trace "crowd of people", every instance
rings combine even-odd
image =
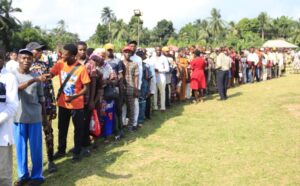
[[[112,140],[120,140],[126,135],[142,128],[144,121],[151,118],[153,112],[158,111],[163,113],[173,105],[188,100],[198,105],[205,100],[205,96],[218,92],[220,102],[228,99],[227,88],[244,84],[258,82],[280,77],[290,69],[300,72],[300,54],[288,49],[265,48],[236,51],[232,48],[221,47],[216,49],[193,46],[185,48],[173,49],[169,47],[156,46],[153,54],[143,48],[137,48],[137,41],[131,41],[121,50],[121,58],[117,57],[114,45],[108,43],[102,48],[89,48],[85,42],[65,45],[61,52],[43,54],[44,46],[36,42],[29,43],[25,48],[18,51],[9,53],[10,60],[6,62],[3,56],[0,60],[0,153],[0,181],[1,185],[11,185],[12,175],[12,143],[16,148],[17,171],[18,179],[13,185],[39,185],[43,183],[42,132],[44,132],[49,172],[57,171],[55,160],[66,156],[68,130],[71,117],[74,125],[74,148],[70,149],[73,154],[72,161],[75,163],[90,155],[92,148],[97,148],[98,138],[104,138],[103,142],[108,143]],[[54,153],[52,121],[58,116],[58,150]],[[91,123],[95,123],[97,119],[101,126],[101,134],[96,135],[91,132]],[[52,79],[55,75],[59,77],[60,86],[55,95]],[[32,168],[30,173],[28,169],[28,148],[30,149]]]

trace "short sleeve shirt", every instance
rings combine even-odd
[[[66,103],[65,99],[66,100],[68,96],[72,96],[77,94],[82,90],[83,86],[84,85],[90,83],[90,78],[88,74],[88,72],[85,66],[81,64],[78,68],[72,75],[68,81],[62,92],[61,96],[59,97],[58,104],[61,108],[62,107],[69,109],[82,109],[84,106],[84,96],[80,96],[75,99],[70,103]],[[58,75],[60,80],[60,85],[63,85],[62,84],[68,75],[72,70],[79,62],[74,63],[74,64],[69,66],[67,63],[62,60],[58,62],[51,68],[50,72],[55,75]]]
[[[112,67],[112,68],[117,75],[120,73],[123,73],[121,72],[125,71],[123,64],[122,66],[122,62],[121,60],[117,58],[112,58],[114,59],[109,59],[105,61]]]

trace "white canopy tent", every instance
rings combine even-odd
[[[262,47],[265,48],[274,48],[272,47],[279,48],[298,48],[298,46],[290,43],[284,40],[270,40],[266,42],[265,42]]]

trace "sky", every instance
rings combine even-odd
[[[270,17],[275,18],[284,15],[296,19],[300,19],[300,5],[299,0],[185,0],[181,1],[169,0],[29,0],[13,0],[13,7],[17,7],[22,9],[22,13],[13,14],[21,21],[31,21],[33,25],[37,25],[44,29],[51,29],[56,27],[58,21],[62,19],[65,21],[68,31],[78,34],[81,40],[86,40],[95,33],[96,27],[101,20],[101,12],[104,7],[109,6],[113,11],[118,19],[122,19],[128,23],[133,13],[133,9],[139,9],[143,14],[141,18],[144,22],[144,26],[150,29],[156,26],[157,22],[163,19],[171,20],[174,26],[177,31],[184,25],[197,19],[205,19],[210,17],[210,12],[213,7],[219,9],[223,20],[228,21],[237,21],[245,17],[250,18],[257,17],[260,12],[267,12]]]

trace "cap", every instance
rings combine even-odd
[[[33,53],[31,52],[32,51],[26,48],[24,49],[20,49],[18,53],[21,54],[27,54],[31,56],[33,56]]]
[[[162,48],[162,51],[167,52],[169,51],[169,48],[166,46]]]
[[[110,50],[114,50],[114,45],[110,43],[106,43],[108,44],[105,44],[104,48],[107,50],[112,49]]]
[[[39,49],[43,49],[44,47],[44,45],[42,45],[37,42],[31,42],[27,44],[26,47],[28,49],[31,51]]]
[[[132,47],[128,46],[125,46],[122,50],[122,52],[129,51],[133,52],[133,51]]]

